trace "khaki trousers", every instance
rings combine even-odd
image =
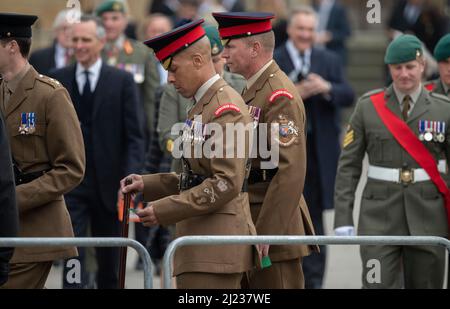
[[[49,274],[52,266],[52,262],[41,262],[39,263],[13,264],[11,264],[11,268],[8,281],[1,289],[44,289]]]
[[[183,273],[176,277],[177,289],[240,289],[240,284],[244,273],[227,274],[201,273]]]
[[[272,266],[259,270],[255,270],[249,271],[243,281],[242,286],[246,288],[255,289],[304,289],[304,276],[302,268],[302,258],[277,262],[272,262]]]

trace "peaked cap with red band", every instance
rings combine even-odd
[[[235,12],[231,13],[212,13],[213,16],[219,24],[219,32],[223,41],[224,41],[225,45],[232,39],[250,36],[268,32],[272,30],[271,18],[272,20],[274,18],[274,14],[270,13],[258,12],[253,13],[249,12]]]
[[[193,44],[198,41],[206,35],[205,31],[201,25],[204,23],[204,19],[200,19],[183,25],[171,31],[150,39],[144,42],[145,45],[154,50],[156,57],[167,71],[170,67],[173,56],[192,45]]]

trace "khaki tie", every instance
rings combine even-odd
[[[3,105],[2,107],[5,112],[6,108],[6,107],[10,99],[12,93],[11,92],[7,86],[5,81],[4,83],[3,81],[2,85],[3,91]]]
[[[408,94],[407,96],[405,96],[403,100],[403,104],[402,115],[404,120],[406,121],[408,118],[408,113],[410,109],[411,105],[411,98]]]

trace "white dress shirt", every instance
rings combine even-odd
[[[76,74],[76,79],[80,95],[84,94],[83,93],[84,86],[86,82],[86,76],[84,72],[87,70],[89,73],[89,78],[92,94],[95,90],[99,79],[102,66],[102,60],[100,57],[92,66],[86,69],[79,63],[77,63]]]
[[[195,101],[198,102],[199,102],[209,89],[212,85],[220,79],[220,76],[217,74],[212,77],[199,88],[194,96]]]
[[[67,49],[63,47],[58,43],[56,43],[55,48],[55,64],[57,69],[65,67],[67,65],[66,60],[66,51]]]
[[[286,41],[286,48],[289,55],[293,63],[294,67],[294,71],[289,74],[289,78],[293,81],[297,81],[297,77],[300,72],[305,76],[309,73],[311,66],[311,56],[312,50],[308,49],[304,51],[304,56],[302,59],[300,56],[300,51],[296,48],[291,40]]]

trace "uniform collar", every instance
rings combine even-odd
[[[415,104],[419,98],[422,92],[422,89],[423,87],[421,83],[420,85],[414,92],[409,95],[411,99],[413,104]],[[402,104],[403,101],[406,96],[407,95],[403,93],[396,88],[395,85],[393,85],[393,89],[395,94],[397,98],[399,103]]]
[[[3,82],[5,83],[5,87],[12,93],[14,93],[17,89],[20,83],[25,76],[28,72],[31,66],[30,65],[27,61],[26,64],[22,69],[13,79],[8,82],[7,83],[5,79]]]
[[[119,36],[115,42],[108,42],[105,47],[106,50],[111,50],[116,49],[120,51],[121,50],[124,48],[125,38],[126,40],[125,35],[123,35],[123,34]]]
[[[446,85],[441,79],[441,83],[443,88],[446,95],[448,96],[450,95],[449,90],[450,90],[448,85]]]
[[[273,60],[270,60],[267,64],[262,67],[259,71],[250,78],[247,81],[247,89],[250,89],[263,74],[270,66],[273,62]]]
[[[221,78],[218,74],[216,74],[212,77],[199,88],[194,96],[196,102],[199,102],[203,97],[211,86],[217,81]]]

